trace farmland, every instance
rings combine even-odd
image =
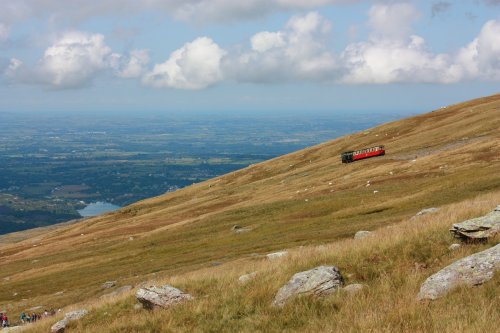
[[[191,184],[205,180],[357,130],[397,117],[375,115],[340,118],[334,115],[310,117],[304,116],[278,116],[156,115],[107,115],[77,114],[69,116],[0,113],[0,234],[81,218],[77,210],[96,200],[123,206],[142,199],[173,191]]]

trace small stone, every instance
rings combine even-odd
[[[139,310],[143,308],[142,304],[140,303],[135,303],[133,309],[135,310]]]
[[[239,234],[248,232],[252,230],[251,228],[241,228],[241,227],[238,229],[233,230],[233,231],[235,234]]]
[[[418,212],[415,216],[420,216],[437,212],[438,210],[439,212],[439,208],[432,207],[430,208],[422,209],[422,210]]]
[[[230,229],[233,231],[235,231],[241,229],[241,226],[236,224],[237,225],[235,225]]]
[[[284,257],[284,256],[288,255],[288,251],[277,251],[279,252],[270,253],[265,256],[270,260],[272,260]]]
[[[373,232],[367,231],[359,231],[355,233],[354,238],[355,239],[362,239],[368,237],[373,236]]]
[[[133,288],[131,285],[125,285],[107,294],[105,294],[100,297],[101,299],[105,299],[115,297],[123,294],[129,291]]]
[[[366,287],[362,284],[351,284],[346,286],[342,289],[342,290],[350,294],[354,294],[359,292]]]
[[[458,250],[461,246],[460,244],[456,243],[452,244],[451,244],[448,249],[452,251]]]
[[[31,311],[35,311],[40,309],[44,307],[42,306],[34,306],[36,307],[32,307],[27,310]]]
[[[116,281],[106,281],[106,282],[102,284],[101,288],[104,289],[108,289],[114,287],[116,285]]]
[[[239,279],[238,279],[240,283],[245,283],[253,279],[257,274],[257,272],[250,272],[252,273],[245,274],[239,277]]]

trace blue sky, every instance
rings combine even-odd
[[[414,112],[427,111],[451,103],[500,92],[500,0],[426,1],[300,0],[104,0],[96,1],[74,0],[1,0],[0,5],[0,112],[77,112],[165,112],[290,113],[313,112],[329,113],[384,112]]]

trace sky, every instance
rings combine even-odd
[[[295,0],[0,0],[0,112],[68,112],[129,113],[224,112],[233,114],[264,113],[308,113],[425,112],[449,104],[500,92],[500,0],[428,1]]]

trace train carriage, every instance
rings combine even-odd
[[[342,163],[350,163],[355,161],[372,157],[380,156],[385,155],[385,149],[383,145],[379,145],[372,147],[358,150],[354,151],[342,152],[341,157]]]

